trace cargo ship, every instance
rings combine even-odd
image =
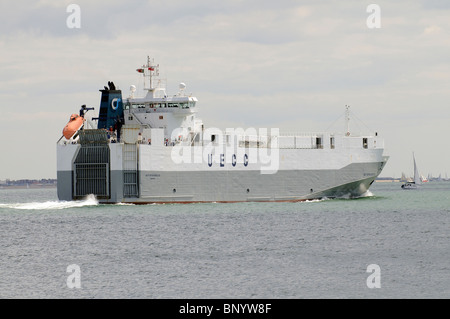
[[[234,128],[223,131],[217,128],[206,128],[198,114],[198,99],[186,92],[186,85],[181,82],[178,93],[170,95],[166,92],[165,83],[159,76],[159,65],[147,56],[147,63],[135,70],[144,76],[144,94],[135,97],[136,87],[132,85],[127,97],[122,97],[122,91],[112,82],[100,89],[101,95],[100,106],[96,117],[88,118],[88,111],[95,109],[83,105],[77,114],[72,114],[57,144],[57,193],[60,200],[78,200],[92,194],[102,203],[129,203],[138,204],[161,203],[238,202],[294,202],[314,199],[344,197],[353,198],[363,196],[368,190],[387,162],[389,156],[384,156],[384,140],[376,133],[364,135],[351,132],[349,128],[340,133],[321,132],[315,133],[284,133],[275,128]],[[345,116],[348,124],[350,114],[347,106]]]

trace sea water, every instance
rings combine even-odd
[[[134,205],[100,205],[93,196],[74,202],[57,201],[56,189],[0,189],[0,298],[246,298],[450,298],[450,182],[428,182],[418,190],[402,190],[399,183],[377,183],[365,197],[357,199],[330,199],[293,203],[233,203]]]

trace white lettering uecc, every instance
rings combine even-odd
[[[67,287],[71,289],[76,288],[78,289],[81,288],[81,271],[79,266],[75,264],[72,264],[67,267],[67,273],[71,273],[70,274],[67,278],[66,283],[67,283]]]
[[[67,27],[71,29],[76,28],[78,29],[81,28],[81,9],[79,5],[75,4],[70,4],[69,6],[68,4],[66,11],[67,13],[71,13],[67,18],[66,23]]]
[[[367,19],[366,23],[368,28],[372,29],[377,28],[381,28],[381,9],[379,5],[375,4],[371,4],[366,8],[367,13],[372,13]]]
[[[381,270],[379,265],[375,264],[371,264],[367,266],[367,271],[365,271],[372,274],[368,276],[366,283],[368,288],[381,288]]]

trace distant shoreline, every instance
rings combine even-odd
[[[47,179],[43,178],[45,179],[27,179],[13,180],[9,179],[1,180],[0,178],[0,189],[29,189],[52,188],[56,188],[57,186],[57,179]]]
[[[4,185],[0,185],[0,190],[7,189],[46,189],[57,188],[57,184],[55,183],[43,184],[37,183],[34,183],[30,184],[20,184]],[[399,179],[392,178],[388,177],[380,177],[375,179],[375,182],[380,183],[400,183],[403,182]],[[441,181],[449,181],[445,179],[444,179]]]
[[[57,188],[57,185],[28,185],[30,186],[22,185],[12,185],[10,186],[6,185],[2,185],[1,187],[0,185],[0,190],[15,189],[42,189]]]
[[[375,182],[382,183],[396,183],[401,182],[400,180],[396,179],[376,179]]]

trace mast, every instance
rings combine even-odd
[[[350,116],[350,106],[348,105],[346,105],[345,118],[346,131],[344,132],[346,132],[346,136],[350,136],[349,126]]]
[[[151,59],[150,56],[147,56],[147,64],[145,64],[140,68],[136,69],[137,73],[142,73],[144,77],[144,90],[148,90],[149,92],[153,92],[155,91],[155,87],[153,85],[153,77],[155,76],[159,76],[159,64],[154,64],[154,59]],[[149,86],[150,87],[146,88],[146,77],[148,77],[149,81]]]

